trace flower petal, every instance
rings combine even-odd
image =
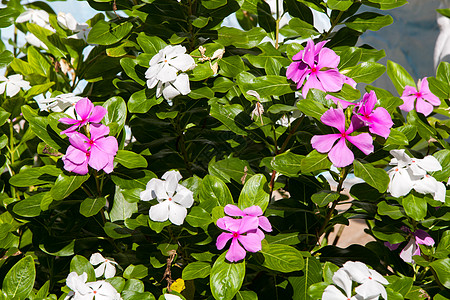
[[[233,238],[229,249],[225,256],[226,259],[231,262],[236,262],[241,260],[245,258],[246,254],[246,252],[243,247],[239,244],[236,238]]]
[[[182,225],[187,214],[187,209],[181,205],[177,204],[173,201],[169,201],[169,218],[170,222],[176,225]]]
[[[230,233],[228,233],[224,232],[219,235],[216,241],[216,246],[218,250],[222,250],[225,246],[228,241],[229,240],[234,236]]]
[[[171,202],[167,200],[150,207],[149,214],[150,219],[157,222],[163,222],[169,219],[169,202]]]
[[[351,164],[354,160],[354,155],[353,153],[347,146],[344,138],[341,138],[338,142],[331,150],[328,154],[328,157],[335,167],[344,167]]]
[[[347,136],[346,139],[351,143],[354,145],[365,154],[367,155],[373,152],[374,150],[373,141],[372,136],[368,133],[361,133],[361,134],[354,136]]]
[[[321,153],[326,153],[330,151],[337,139],[341,138],[341,134],[327,134],[325,135],[316,135],[312,137],[311,141],[312,147]]]
[[[342,109],[335,109],[331,108],[328,110],[322,115],[321,120],[324,124],[337,129],[342,133],[346,132],[345,131],[345,117],[344,113]]]
[[[238,238],[239,242],[243,245],[246,250],[250,252],[257,252],[261,250],[261,239],[259,235],[255,233],[249,233],[246,235],[240,235]]]
[[[227,204],[224,208],[225,215],[226,214],[230,216],[243,216],[247,215],[237,206],[232,204]]]

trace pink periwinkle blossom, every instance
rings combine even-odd
[[[400,258],[408,263],[415,263],[412,257],[415,255],[421,255],[420,247],[419,245],[433,246],[435,243],[434,239],[429,235],[426,231],[419,229],[411,233],[411,231],[407,228],[402,227],[402,230],[410,233],[410,238],[407,244],[400,253]],[[401,243],[391,244],[388,242],[383,243],[391,250],[395,250],[399,247]]]
[[[373,90],[369,93],[365,93],[362,100],[356,105],[354,112],[355,112],[352,121],[356,130],[361,127],[368,126],[370,133],[376,134],[387,139],[390,133],[390,129],[393,125],[392,119],[389,113],[385,108],[381,107],[374,108],[377,102],[377,98],[375,93]]]
[[[334,51],[328,48],[324,47],[325,42],[321,42],[315,45],[313,41],[309,39],[305,48],[292,57],[293,61],[289,66],[286,73],[287,78],[292,80],[296,83],[299,90],[303,84],[302,94],[305,98],[310,88],[314,88],[327,92],[336,92],[340,90],[346,80],[345,76],[340,73],[337,68],[339,64],[340,58]],[[351,80],[347,82],[351,84]]]
[[[354,154],[347,146],[346,141],[351,143],[367,155],[374,151],[373,141],[371,135],[368,133],[362,133],[358,135],[349,135],[354,132],[353,124],[350,124],[349,128],[346,130],[345,115],[342,109],[335,109],[331,108],[322,115],[321,120],[324,124],[338,129],[339,133],[334,134],[318,135],[313,136],[311,140],[312,147],[321,153],[328,153],[328,157],[335,167],[344,167],[351,164],[354,160]]]
[[[68,148],[66,153],[62,159],[64,163],[64,168],[68,171],[83,175],[88,174],[88,165],[98,171],[103,170],[107,173],[111,173],[113,170],[113,165],[114,157],[118,150],[118,144],[116,138],[112,136],[105,136],[109,134],[109,127],[99,124],[91,124],[90,129],[90,138],[79,132],[70,133],[69,140],[71,144]]]
[[[216,244],[217,249],[222,250],[231,238],[231,244],[229,249],[225,256],[226,259],[231,262],[236,262],[244,259],[246,255],[246,251],[253,252],[257,252],[261,250],[261,240],[260,235],[256,232],[258,228],[259,224],[258,218],[249,216],[245,216],[240,219],[236,219],[226,216],[217,220],[217,226],[223,230],[227,231],[220,234],[217,239]]]
[[[405,102],[399,106],[400,109],[408,112],[414,109],[414,105],[415,105],[417,112],[421,113],[427,116],[433,111],[433,106],[439,106],[441,103],[440,99],[436,96],[430,91],[428,82],[426,76],[418,82],[419,89],[417,91],[416,87],[410,86],[406,86],[400,98]]]
[[[256,217],[258,220],[258,228],[255,232],[260,236],[261,240],[264,239],[265,234],[261,231],[270,232],[272,231],[272,227],[267,217],[263,216],[263,212],[261,208],[256,205],[246,208],[242,210],[236,205],[229,204],[225,206],[224,211],[227,215],[237,217],[246,217],[244,216]]]
[[[65,134],[73,132],[78,128],[83,126],[89,123],[99,123],[103,118],[107,112],[105,108],[101,106],[96,106],[87,98],[83,98],[77,102],[75,106],[75,110],[77,114],[78,118],[77,119],[67,118],[62,118],[58,121],[64,124],[71,125],[67,130],[61,131],[61,134]]]

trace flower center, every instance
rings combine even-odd
[[[345,132],[341,133],[341,136],[344,138],[348,137],[347,136],[347,134],[348,133]]]
[[[397,168],[395,168],[395,171],[398,172],[400,170]]]
[[[239,237],[239,233],[237,232],[233,232],[232,236],[233,234],[233,238],[238,238]]]
[[[90,157],[90,152],[86,152],[86,157]]]
[[[93,291],[94,294],[98,293],[96,292],[98,291]]]
[[[164,62],[167,63],[168,61],[169,60],[165,59]]]
[[[311,73],[316,73],[317,72],[317,68],[316,67],[312,67],[311,69]]]
[[[368,279],[371,280],[372,280],[372,277],[369,276]]]
[[[93,140],[89,140],[89,144],[92,145],[94,144],[94,141]]]
[[[170,201],[172,201],[172,198],[170,197],[167,199]]]
[[[422,97],[422,93],[420,92],[418,92],[414,95],[418,98]]]

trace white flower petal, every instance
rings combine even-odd
[[[189,83],[189,77],[187,74],[183,73],[181,73],[181,74],[177,76],[176,80],[170,83],[183,95],[186,95],[190,93],[191,91]]]
[[[89,260],[92,265],[97,265],[101,263],[106,261],[106,259],[99,253],[95,253],[91,255],[90,260]]]
[[[350,277],[346,271],[342,268],[337,271],[334,274],[332,278],[333,282],[343,290],[344,290],[347,297],[351,297],[352,285],[352,281]]]
[[[94,269],[95,274],[96,278],[102,277],[105,272],[106,263],[101,263],[98,267]]]
[[[169,177],[173,177],[177,183],[182,179],[182,176],[180,172],[176,170],[172,170],[165,172],[161,177],[161,179],[167,180]]]
[[[8,84],[7,83],[6,90],[6,94],[7,96],[12,97],[19,93],[20,89],[20,87],[12,83]]]
[[[394,168],[389,171],[390,182],[388,188],[388,192],[390,192],[393,197],[398,197],[407,195],[411,190],[413,187],[413,181],[412,181],[410,176],[406,169],[394,167]]]
[[[168,102],[175,97],[181,94],[174,86],[169,83],[165,83],[167,84],[164,84],[164,89],[162,92],[164,99],[166,99]]]
[[[164,83],[175,80],[177,76],[177,69],[167,64],[165,64],[162,68],[160,72],[157,74],[156,78],[163,83]]]
[[[321,299],[324,300],[346,300],[349,298],[342,294],[342,292],[333,285],[329,285],[329,286],[325,288],[324,292]]]
[[[365,298],[363,299],[371,298],[375,297],[381,294],[385,300],[386,298],[387,300],[387,294],[384,286],[374,280],[368,280],[359,286],[355,288],[355,291],[361,296]]]
[[[181,225],[184,221],[185,218],[187,214],[187,209],[182,206],[178,204],[177,204],[173,201],[169,201],[169,219],[171,222],[172,223],[176,225]]]
[[[167,62],[172,66],[183,72],[184,72],[190,69],[194,66],[195,66],[195,62],[193,58],[191,56],[187,54],[183,54],[173,58]]]
[[[108,261],[104,264],[106,265],[104,274],[105,278],[111,278],[115,276],[116,270],[115,266],[110,262]]]
[[[442,170],[442,167],[439,162],[436,158],[430,155],[428,155],[423,158],[424,159],[416,159],[416,164],[420,167],[428,172],[433,172],[437,171]]]
[[[164,294],[164,296],[165,300],[182,300],[182,298],[177,295],[171,294]]]
[[[158,222],[162,222],[166,221],[169,217],[169,205],[170,201],[167,200],[162,202],[151,207],[149,211],[149,215],[151,220]]]
[[[179,204],[186,208],[190,208],[193,205],[194,201],[193,196],[193,192],[181,185],[179,183],[176,190],[176,193],[173,199],[174,202]]]
[[[350,277],[353,281],[357,281],[358,283],[362,283],[366,281],[370,275],[370,274],[369,270],[367,266],[361,262],[356,261],[356,262],[351,261],[347,261],[343,266],[343,269],[348,273]]]
[[[414,261],[412,258],[414,252],[416,251],[417,247],[417,246],[414,239],[412,237],[408,242],[408,243],[403,249],[400,254],[400,258],[402,258],[402,260],[408,263],[414,263]]]
[[[396,150],[390,150],[390,154],[395,158],[391,160],[390,164],[393,165],[398,165],[398,167],[402,168],[410,164],[411,162],[411,158],[406,154],[404,149],[400,149]]]

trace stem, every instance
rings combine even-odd
[[[345,11],[340,11],[337,17],[333,21],[330,28],[326,33],[325,35],[320,38],[321,41],[325,40],[331,33],[335,27],[338,23],[344,12]]]
[[[83,190],[88,196],[88,197],[93,198],[93,196],[88,190],[85,186],[82,185],[81,187]]]
[[[298,121],[295,126],[291,129],[286,139],[283,143],[279,151],[279,153],[283,153],[289,141],[300,125],[305,117],[305,115],[302,115],[298,120]]]
[[[94,175],[96,183],[97,193],[100,198],[101,196],[101,190],[100,185],[98,179],[98,175],[99,177],[97,170],[94,169]]]
[[[279,31],[280,15],[279,6],[279,2],[278,0],[274,0],[276,1],[276,35],[275,48],[278,49],[279,47]]]
[[[326,227],[331,219],[334,211],[340,199],[336,199],[332,204],[326,215],[325,220],[318,232],[317,235],[317,241],[324,232]],[[345,180],[348,174],[349,169],[348,167],[344,167],[341,172],[340,180],[337,187],[336,192],[339,193],[342,191],[342,187]]]
[[[176,122],[174,125],[174,126],[179,138],[179,144],[180,150],[182,154],[183,159],[185,163],[186,168],[190,175],[191,176],[193,176],[193,174],[188,157],[188,155],[186,149],[185,143],[183,130],[180,127],[180,123],[179,125],[180,118],[178,114]]]

